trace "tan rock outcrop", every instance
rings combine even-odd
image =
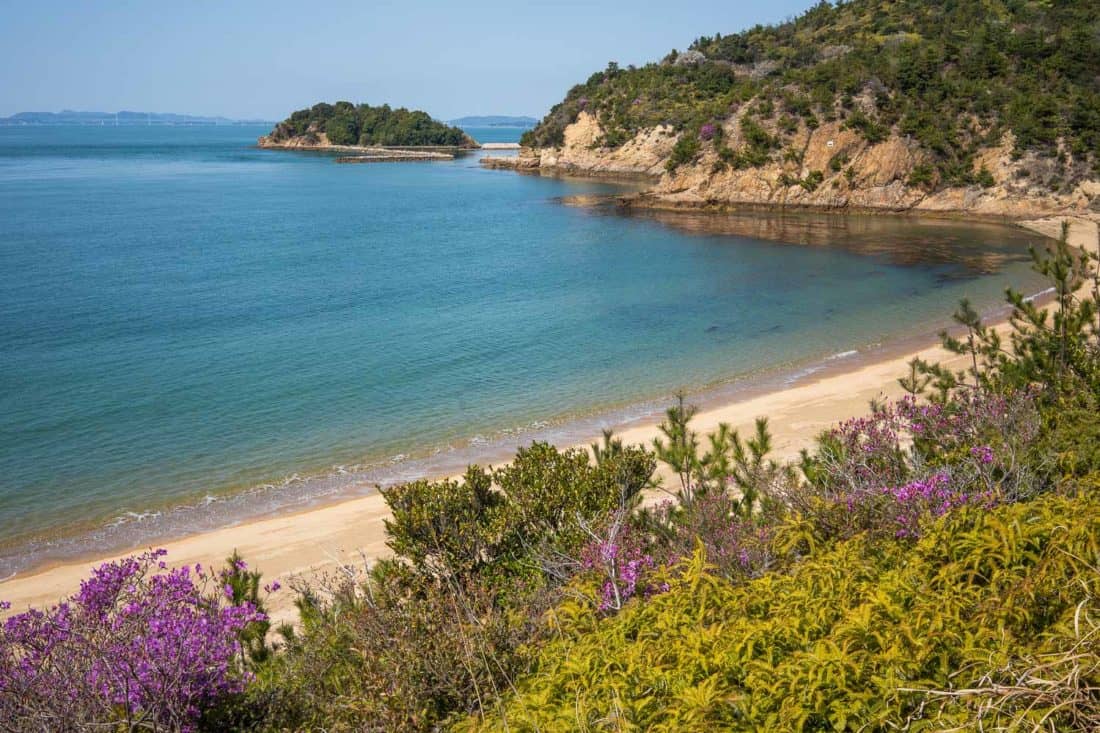
[[[643,175],[657,177],[664,171],[664,165],[675,144],[677,137],[673,129],[664,125],[641,132],[619,148],[607,148],[599,145],[604,133],[594,114],[582,111],[576,122],[565,129],[564,144],[559,148],[537,150],[540,168],[557,172],[569,172],[591,174],[620,174]]]
[[[539,158],[530,156],[513,156],[509,157],[501,156],[489,156],[480,159],[480,163],[483,167],[495,169],[506,169],[522,171],[537,171],[539,168]]]
[[[315,132],[308,136],[296,136],[278,140],[269,135],[259,137],[258,146],[262,148],[283,149],[303,149],[332,147],[325,132]]]
[[[1045,183],[1056,179],[1052,161],[1032,155],[1013,156],[1014,140],[1008,133],[998,145],[981,150],[975,158],[975,172],[988,171],[994,185],[931,189],[937,178],[929,182],[914,180],[914,170],[933,161],[917,142],[896,133],[873,146],[854,130],[844,129],[841,122],[827,122],[812,130],[803,125],[785,139],[783,151],[776,151],[764,166],[737,170],[722,161],[714,142],[705,142],[695,161],[667,172],[666,165],[678,136],[669,125],[641,131],[619,148],[601,146],[604,133],[595,114],[583,112],[565,129],[562,147],[523,150],[513,163],[482,161],[489,166],[544,172],[598,175],[638,174],[654,180],[651,188],[635,200],[635,205],[673,208],[753,205],[901,211],[964,212],[993,217],[1024,218],[1058,214],[1100,216],[1100,182],[1088,177],[1069,190],[1054,190]],[[749,105],[723,123],[724,145],[735,151],[744,145],[738,121]]]

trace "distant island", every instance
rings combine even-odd
[[[449,124],[461,127],[506,127],[530,129],[537,125],[539,120],[535,118],[524,116],[513,116],[490,115],[486,116],[467,116],[451,120]]]
[[[259,147],[323,149],[421,147],[468,149],[479,148],[478,143],[461,129],[435,120],[424,111],[401,108],[394,109],[387,104],[376,106],[339,101],[334,104],[321,103],[295,112],[274,127],[270,134],[259,139]]]
[[[238,120],[219,116],[199,116],[170,113],[157,113],[133,111],[106,112],[63,110],[59,112],[20,112],[8,117],[0,117],[0,126],[199,126],[268,125],[272,121],[255,119]]]

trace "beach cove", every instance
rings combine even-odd
[[[379,494],[373,494],[255,520],[155,544],[167,547],[172,563],[216,563],[236,549],[269,579],[278,578],[285,584],[295,578],[315,577],[345,563],[354,563],[386,554],[383,521],[388,513]],[[731,399],[711,396],[696,420],[695,428],[704,433],[723,421],[745,430],[758,415],[770,416],[778,456],[789,457],[808,444],[814,434],[836,421],[862,413],[871,399],[899,394],[896,378],[905,371],[905,363],[916,354],[928,361],[942,361],[950,357],[924,335],[908,342],[897,342],[885,350],[862,355],[846,354],[823,369],[791,374],[785,381],[753,394],[742,391]],[[106,557],[90,554],[75,562],[58,563],[40,572],[22,574],[0,584],[0,596],[12,602],[12,610],[52,602],[74,589],[89,568]],[[651,417],[621,423],[618,434],[626,443],[649,443],[656,434],[656,421]],[[1071,240],[1079,247],[1095,246],[1095,223],[1075,222]],[[493,446],[471,460],[500,464],[515,446]],[[1026,226],[1046,236],[1056,236],[1060,225],[1056,220],[1029,222]],[[282,619],[292,616],[291,593],[273,601],[273,612]],[[569,441],[558,445],[586,444],[585,439]],[[422,475],[440,477],[458,472],[453,471]],[[132,549],[149,546],[135,543]]]

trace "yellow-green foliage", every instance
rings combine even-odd
[[[671,592],[629,605],[617,616],[602,620],[582,602],[566,602],[550,616],[552,641],[542,649],[532,673],[517,682],[517,691],[481,717],[462,720],[458,729],[526,731],[697,731],[720,730],[770,731],[899,730],[977,729],[974,698],[928,694],[970,688],[1021,661],[1072,647],[1082,614],[1100,617],[1100,497],[1091,492],[1077,498],[1054,496],[992,510],[966,509],[943,518],[916,544],[859,537],[820,551],[791,568],[736,587],[709,573],[701,552],[682,566]],[[987,731],[1021,717],[1029,730],[1052,705],[984,716]],[[1047,724],[1063,730],[1070,725],[1057,710]]]

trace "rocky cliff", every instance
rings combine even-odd
[[[1029,218],[1051,214],[1100,214],[1100,180],[1086,176],[1069,187],[1058,178],[1066,166],[1033,153],[1015,156],[1013,135],[1007,132],[996,146],[983,148],[975,158],[975,172],[981,172],[982,183],[964,187],[942,187],[930,171],[929,156],[915,141],[895,133],[874,144],[839,122],[828,122],[811,129],[804,125],[791,135],[783,153],[775,153],[762,165],[740,168],[726,162],[750,146],[741,132],[741,115],[733,114],[721,124],[722,131],[706,140],[701,140],[694,158],[672,169],[668,164],[679,136],[668,125],[645,129],[616,149],[600,146],[604,133],[595,115],[584,111],[566,128],[561,146],[522,149],[516,159],[491,159],[486,165],[555,174],[620,175],[645,176],[653,182],[648,191],[627,200],[629,205],[659,208],[719,208],[752,205],[858,210],[960,212],[996,217]]]
[[[313,126],[303,134],[294,134],[286,129],[283,123],[279,123],[269,135],[259,137],[257,143],[260,148],[287,149],[329,148],[331,144],[326,134],[317,126]]]

